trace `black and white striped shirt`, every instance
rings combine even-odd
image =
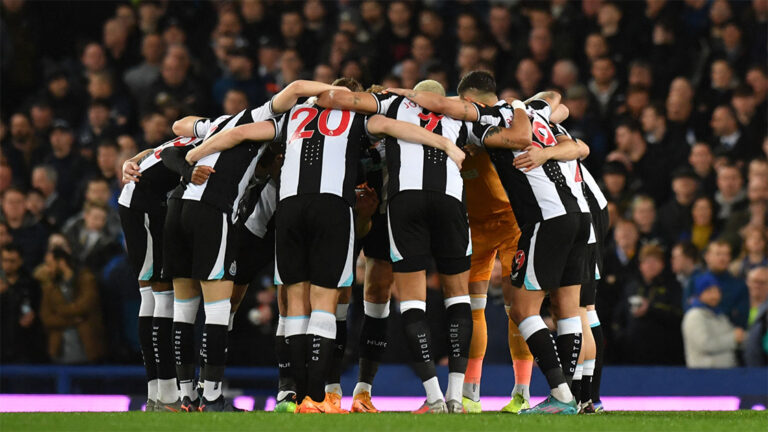
[[[577,160],[576,161],[584,189],[584,195],[590,207],[601,210],[607,208],[607,200],[599,186],[584,164]],[[553,124],[553,130],[557,136],[560,135],[565,135],[573,139],[572,135],[560,124]]]
[[[201,201],[216,207],[230,216],[233,223],[237,221],[238,215],[237,211],[238,205],[253,174],[257,163],[266,146],[263,142],[246,141],[230,149],[203,157],[194,166],[211,166],[215,172],[211,174],[207,181],[201,185],[187,184],[181,197],[186,200]],[[275,116],[272,110],[271,101],[257,108],[244,110],[232,116],[222,116],[213,121],[195,122],[195,133],[204,136],[204,141],[222,131],[246,124],[269,120]]]
[[[355,205],[355,188],[358,178],[360,154],[370,146],[372,137],[367,133],[367,116],[350,111],[322,108],[310,100],[293,107],[290,111],[274,119],[276,131],[275,141],[285,144],[285,152],[280,181],[279,200],[299,195],[324,193],[336,195],[346,200],[351,207]]]
[[[179,175],[166,167],[162,162],[160,155],[163,150],[169,147],[180,147],[188,151],[200,143],[203,139],[192,137],[178,137],[153,149],[153,151],[142,158],[138,163],[141,176],[138,182],[130,182],[123,186],[118,202],[122,206],[142,211],[146,211],[164,205],[168,193],[179,184]]]
[[[588,207],[573,167],[564,162],[550,160],[541,166],[527,172],[514,168],[514,158],[524,153],[524,150],[515,150],[486,148],[507,193],[512,208],[521,227],[571,213],[589,213]],[[526,110],[532,124],[532,145],[542,147],[552,146],[556,144],[555,135],[549,125],[550,107],[545,101],[535,100],[530,103]],[[508,127],[511,123],[514,113],[513,108],[504,101],[500,101],[492,107],[478,106],[481,122],[498,126]]]
[[[241,211],[240,218],[244,218],[244,226],[254,235],[263,239],[270,228],[271,224],[277,205],[278,186],[274,178],[269,177],[264,179],[258,179],[251,185],[246,193],[250,201]]]
[[[458,166],[441,150],[418,143],[414,143],[390,137],[386,141],[386,156],[389,180],[388,189],[389,199],[402,190],[427,190],[440,192],[453,197],[460,201],[464,200],[464,185]],[[409,99],[393,94],[373,94],[378,104],[378,113],[383,114],[390,118],[420,126],[434,133],[449,139],[461,148],[468,143],[479,145],[482,138],[490,127],[475,123],[461,121],[428,111]]]

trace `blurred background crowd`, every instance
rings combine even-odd
[[[116,209],[123,160],[172,138],[171,123],[183,115],[219,116],[262,104],[294,79],[312,79],[328,83],[340,76],[354,77],[365,85],[409,88],[426,77],[441,82],[452,95],[462,74],[479,68],[494,72],[502,98],[525,99],[548,87],[560,91],[571,115],[563,125],[592,148],[586,163],[609,199],[611,226],[596,305],[607,336],[607,362],[724,367],[767,364],[768,272],[766,205],[768,200],[767,75],[768,0],[507,1],[318,1],[40,1],[2,0],[0,7],[0,138],[2,146],[0,169],[2,275],[0,279],[1,363],[140,363],[136,332],[139,298],[136,281],[126,260]],[[229,357],[233,364],[271,365],[276,306],[270,277],[263,275],[253,282],[232,333]],[[490,291],[488,362],[509,362],[498,265]],[[439,358],[447,354],[447,337],[442,337],[442,305],[437,277],[430,277],[429,310]],[[354,359],[361,315],[361,289],[355,288],[356,305],[351,307],[349,357]],[[393,304],[389,362],[403,361],[397,310]]]

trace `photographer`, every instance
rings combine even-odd
[[[45,255],[46,272],[40,273],[45,275],[39,281],[42,288],[41,318],[48,334],[48,351],[52,360],[57,363],[74,364],[99,361],[103,356],[105,350],[101,309],[95,275],[85,268],[75,268],[72,264],[71,255],[61,248],[55,248]]]

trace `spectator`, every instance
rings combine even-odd
[[[83,124],[78,135],[81,148],[81,154],[92,160],[95,155],[97,145],[102,141],[106,139],[115,139],[119,133],[119,129],[111,117],[111,107],[107,99],[93,99],[90,104],[87,113],[87,119]]]
[[[698,179],[700,193],[704,194],[712,197],[717,189],[717,176],[714,167],[714,156],[709,145],[703,142],[696,142],[692,147],[688,159],[688,161]]]
[[[199,113],[204,112],[206,102],[198,82],[191,78],[188,73],[189,65],[179,58],[167,54],[162,63],[160,76],[150,87],[145,98],[143,106],[145,111],[150,111],[161,106],[170,100],[181,105],[184,113]]]
[[[243,20],[242,27],[242,35],[247,40],[250,47],[257,47],[261,38],[267,35],[276,33],[276,27],[266,12],[265,6],[261,0],[243,0],[240,5],[240,12]]]
[[[20,112],[13,115],[10,122],[10,139],[3,143],[2,148],[4,154],[7,159],[9,165],[13,168],[14,180],[15,184],[25,187],[29,185],[29,181],[32,167],[42,162],[45,156],[45,149],[36,138],[29,117],[25,114]]]
[[[539,66],[532,58],[525,58],[519,62],[516,70],[515,77],[517,81],[521,99],[528,99],[540,90],[543,77]]]
[[[745,226],[766,227],[766,218],[768,211],[768,176],[752,176],[749,181],[747,192],[748,206],[746,209],[733,213],[729,218],[725,226],[723,237],[733,245],[734,249],[738,249],[742,239],[742,231]]]
[[[665,202],[669,194],[670,184],[671,164],[665,149],[654,146],[649,146],[644,139],[637,124],[631,121],[625,121],[616,126],[615,137],[617,151],[613,158],[609,153],[608,160],[612,160],[615,157],[631,166],[633,178],[633,187],[647,194],[657,202]]]
[[[128,36],[128,30],[123,22],[116,18],[112,18],[105,22],[103,28],[103,43],[106,50],[108,63],[111,69],[121,77],[130,65],[134,64],[136,60],[135,56],[136,54],[133,49],[129,44]]]
[[[615,76],[615,69],[614,62],[608,57],[600,57],[593,61],[591,67],[591,79],[587,85],[592,97],[591,105],[600,119],[604,121],[611,120],[613,114],[625,99],[620,91],[620,85]]]
[[[692,224],[691,207],[696,196],[696,192],[698,184],[698,180],[694,172],[687,168],[680,168],[675,171],[672,176],[672,188],[674,196],[667,203],[660,207],[658,213],[659,231],[663,236],[667,244],[672,244],[680,238],[681,234],[689,230]]]
[[[765,135],[768,128],[768,119],[757,116],[756,107],[756,102],[754,92],[750,86],[742,85],[734,91],[731,101],[731,105],[738,121],[738,128],[743,131],[748,139],[753,140]],[[755,156],[758,153],[754,152]]]
[[[768,239],[764,228],[752,225],[753,226],[747,226],[741,231],[744,239],[741,253],[731,265],[729,269],[733,276],[742,280],[746,280],[748,273],[753,269],[760,267],[768,267]]]
[[[641,246],[651,244],[655,244],[664,248],[665,244],[664,240],[660,234],[656,222],[656,212],[654,200],[649,197],[640,195],[633,200],[631,208],[633,222],[637,228],[639,235],[639,241]]]
[[[153,148],[165,142],[170,138],[172,133],[168,119],[161,112],[153,111],[144,115],[141,120],[141,125],[142,133],[136,137],[137,144],[140,150]]]
[[[303,62],[297,50],[295,49],[287,49],[283,51],[280,60],[280,68],[278,73],[275,78],[276,84],[281,88],[283,88],[292,82],[296,80],[304,78],[303,69]],[[263,96],[262,98],[257,100],[263,100]]]
[[[749,137],[744,134],[740,127],[735,113],[733,109],[730,105],[720,105],[715,108],[712,114],[710,123],[713,133],[713,140],[712,144],[715,151],[726,155],[733,160],[740,160],[744,161],[757,154],[751,150],[749,143]]]
[[[603,189],[609,201],[616,203],[619,213],[623,215],[628,210],[630,203],[632,194],[627,183],[627,168],[622,162],[616,161],[612,161],[605,164],[603,170]]]
[[[752,367],[765,367],[768,363],[768,267],[758,267],[751,270],[747,276],[747,285],[749,289],[750,297],[750,309],[748,333],[744,345],[744,357],[746,365]]]
[[[227,64],[228,74],[221,78],[214,84],[213,91],[213,98],[218,106],[223,106],[224,99],[227,92],[231,89],[237,89],[244,93],[249,101],[252,101],[255,105],[259,105],[265,101],[264,85],[256,76],[253,63],[246,49],[240,48],[229,52],[226,60]]]
[[[234,115],[245,109],[250,105],[247,96],[243,91],[236,89],[231,89],[227,91],[224,97],[223,106],[223,113],[226,115]]]
[[[45,276],[39,279],[42,289],[41,319],[48,334],[48,354],[54,362],[64,364],[77,364],[99,361],[105,355],[102,318],[96,281],[92,272],[84,268],[79,268],[72,264],[69,254],[64,250],[57,248],[46,254],[45,264],[47,269]]]
[[[316,44],[311,34],[304,27],[304,23],[301,14],[297,11],[288,10],[284,12],[281,17],[280,32],[283,49],[294,48],[299,52],[300,57],[307,66],[311,68],[315,66],[317,53]]]
[[[717,240],[709,244],[704,255],[707,271],[693,278],[688,288],[685,292],[686,309],[690,307],[694,299],[693,292],[697,280],[707,274],[713,275],[717,281],[722,294],[720,306],[723,311],[735,326],[745,328],[747,324],[749,308],[749,297],[747,288],[743,280],[738,279],[732,276],[728,269],[731,259],[731,248],[728,242]]]
[[[683,288],[687,287],[692,277],[701,272],[701,267],[698,262],[699,260],[699,251],[691,242],[681,242],[674,245],[671,252],[671,269],[680,285]]]
[[[765,119],[768,115],[768,73],[764,64],[750,67],[746,74],[745,79],[746,83],[753,89],[756,108],[756,117],[759,119]]]
[[[596,175],[602,174],[605,157],[608,151],[608,139],[606,134],[599,122],[590,111],[588,92],[584,86],[579,84],[568,88],[563,103],[569,110],[569,116],[563,124],[573,136],[587,142],[590,148],[590,157],[584,161],[590,171]]]
[[[147,34],[142,41],[141,53],[144,60],[141,64],[132,67],[126,71],[123,79],[126,85],[129,89],[134,99],[140,99],[149,89],[153,82],[159,78],[164,49],[164,45],[161,37],[157,34]]]
[[[39,98],[30,104],[29,115],[34,132],[37,140],[45,147],[47,147],[49,143],[49,137],[53,122],[53,111],[49,103],[45,99]]]
[[[45,200],[42,192],[38,189],[34,187],[27,192],[25,207],[28,213],[31,217],[34,223],[41,223],[45,226],[50,229],[51,225],[45,218],[44,212],[45,210]]]
[[[668,128],[663,106],[656,104],[652,104],[647,106],[642,110],[641,121],[642,128],[645,134],[644,137],[649,146],[660,146],[667,155],[670,167],[676,167],[683,164],[689,152],[689,147],[681,136],[676,136]]]
[[[97,165],[100,177],[106,180],[109,184],[111,197],[108,203],[112,208],[117,208],[117,200],[122,186],[120,182],[122,174],[118,165],[119,147],[112,141],[102,141],[97,148]]]
[[[64,70],[56,67],[49,70],[46,74],[46,85],[39,93],[40,96],[45,98],[50,103],[55,118],[65,120],[70,124],[74,124],[80,121],[83,107],[83,99],[73,86],[69,77]]]
[[[87,267],[92,271],[100,270],[109,260],[113,256],[120,252],[120,248],[117,238],[109,233],[107,226],[108,211],[102,204],[87,202],[84,207],[82,223],[76,223],[68,226],[63,232],[72,248],[72,253],[75,264]]]
[[[334,81],[336,76],[333,70],[329,65],[321,63],[315,67],[312,80],[320,82],[330,84]]]
[[[26,211],[26,194],[21,190],[14,187],[10,187],[3,192],[2,201],[2,221],[6,223],[10,229],[10,234],[14,242],[20,246],[23,253],[23,258],[24,264],[28,270],[33,268],[42,261],[45,251],[45,243],[48,236],[48,229],[42,224],[38,222],[34,222],[33,218]]]
[[[717,170],[717,191],[714,196],[719,208],[717,215],[717,220],[723,223],[727,221],[733,213],[743,210],[747,207],[748,203],[745,191],[743,189],[743,180],[740,170],[734,165],[725,165]]]
[[[64,120],[56,120],[53,125],[50,137],[52,153],[46,158],[46,163],[54,168],[58,174],[57,190],[63,199],[67,201],[71,200],[74,196],[78,182],[90,172],[90,167],[86,161],[79,155],[75,151],[75,144],[73,132],[69,124]]]
[[[722,297],[721,291],[717,279],[708,273],[696,279],[693,293],[694,299],[689,310],[685,314],[682,324],[682,329],[686,355],[686,365],[690,368],[732,368],[737,366],[736,349],[743,342],[745,335],[743,328],[735,327],[719,307]]]
[[[720,225],[715,218],[715,207],[713,202],[709,197],[701,196],[692,203],[690,216],[692,223],[689,231],[683,232],[679,239],[692,242],[700,251],[706,249],[711,240],[717,237]]]
[[[45,361],[46,357],[44,345],[44,338],[39,320],[40,312],[40,288],[24,268],[21,248],[14,244],[7,244],[2,246],[1,258],[2,266],[2,277],[0,277],[0,317],[2,321],[1,332],[2,349],[0,349],[0,363],[31,363]]]
[[[109,184],[104,178],[99,177],[95,177],[88,180],[85,187],[84,200],[85,203],[94,203],[100,206],[107,208],[107,219],[106,226],[109,236],[116,239],[120,237],[121,233],[121,228],[119,216],[117,210],[109,206],[111,195]],[[73,226],[82,226],[84,223],[84,216],[82,211],[71,217],[66,221],[62,230],[64,232],[71,231]]]
[[[622,306],[626,328],[623,340],[625,360],[630,363],[649,364],[681,364],[683,359],[680,326],[682,311],[680,307],[681,288],[670,272],[665,271],[665,258],[663,249],[656,245],[648,244],[639,251],[638,276],[628,282],[624,289],[625,304]]]
[[[56,229],[60,227],[72,213],[68,202],[59,195],[57,186],[58,178],[58,173],[51,165],[39,165],[33,170],[32,177],[32,186],[41,193],[44,200],[43,216],[44,220],[47,225]]]
[[[551,84],[562,91],[566,91],[574,86],[578,84],[578,69],[575,63],[568,59],[561,59],[554,63],[552,67],[552,75]]]

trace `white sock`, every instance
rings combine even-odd
[[[179,396],[175,378],[171,379],[158,379],[158,384],[157,401],[163,403],[172,403],[178,400]]]
[[[308,326],[309,322],[309,316],[289,316],[285,318],[285,323],[284,334],[286,338],[293,336],[307,333]]]
[[[340,383],[330,383],[332,384],[327,384],[325,387],[325,392],[328,393],[334,393],[340,396],[343,396],[342,391],[342,389]]]
[[[344,304],[337,304],[335,315],[336,317],[336,321],[346,321],[349,305],[348,303]]]
[[[200,296],[188,299],[174,299],[173,314],[173,318],[175,322],[194,324],[196,320],[197,313],[199,309]]]
[[[180,398],[189,397],[193,401],[197,400],[198,394],[195,388],[194,380],[188,381],[179,381],[180,393]]]
[[[583,364],[583,375],[584,377],[589,376],[593,376],[594,374],[595,365],[595,361],[594,359],[592,360],[585,360]]]
[[[230,312],[228,324],[228,331],[232,331],[234,322],[235,312]]]
[[[479,401],[480,394],[479,389],[479,384],[473,383],[464,382],[462,386],[462,395],[476,402]],[[450,387],[450,381],[449,384]]]
[[[153,316],[159,318],[173,318],[174,310],[174,300],[173,291],[166,291],[162,292],[153,292],[154,299],[154,303]]]
[[[295,392],[293,391],[279,391],[277,395],[277,401],[283,401],[287,396],[291,394],[295,394]]]
[[[364,311],[365,315],[375,318],[383,319],[389,317],[390,306],[390,302],[388,301],[385,303],[375,303],[364,301]]]
[[[462,398],[462,392],[464,381],[465,374],[456,372],[450,372],[449,375],[448,384],[445,397],[446,397],[446,400],[452,400],[461,402]]]
[[[437,377],[433,377],[428,380],[423,382],[423,384],[426,394],[426,398],[428,403],[432,403],[444,399],[442,391],[441,391]]]
[[[306,332],[306,334],[323,337],[324,338],[335,340],[336,336],[336,319],[335,314],[320,310],[316,310],[311,312]]]
[[[204,380],[204,386],[203,395],[204,399],[211,402],[214,401],[220,397],[222,393],[222,382],[216,382]]]
[[[576,380],[581,380],[582,378],[584,368],[582,363],[578,364],[577,365],[575,371],[575,372],[572,379],[575,381]]]
[[[228,325],[231,306],[229,299],[205,303],[204,302],[205,320],[205,324],[214,325]]]
[[[158,379],[154,379],[147,382],[148,394],[148,400],[156,401],[157,399],[158,385]]]
[[[530,389],[529,385],[515,384],[512,393],[513,398],[515,394],[522,394],[525,400],[530,400]]]
[[[574,400],[574,397],[567,383],[562,383],[555,388],[551,390],[551,395],[560,401],[566,403],[568,403]]]
[[[353,397],[363,392],[368,392],[370,395],[372,392],[372,385],[367,383],[362,382],[358,382],[355,387],[353,391]]]
[[[151,287],[141,287],[140,290],[141,301],[138,316],[141,317],[152,317],[154,310],[154,296]]]

